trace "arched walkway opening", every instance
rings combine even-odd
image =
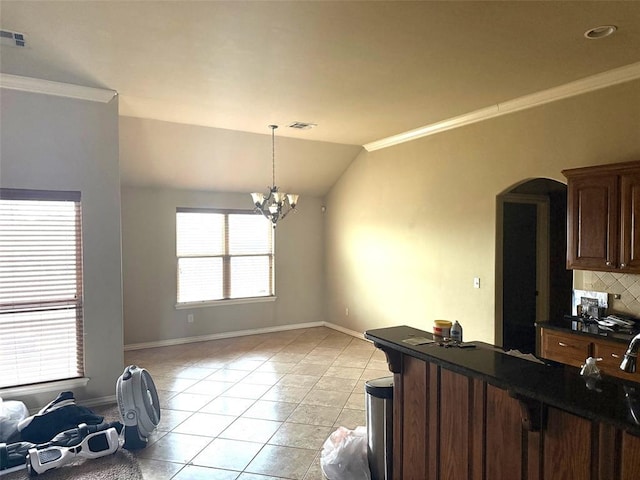
[[[539,349],[535,323],[560,317],[570,312],[573,277],[571,271],[566,269],[566,220],[567,204],[566,185],[554,180],[542,178],[524,180],[497,196],[496,241],[496,312],[495,343],[508,350],[517,349],[524,353],[538,353]]]

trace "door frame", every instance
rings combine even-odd
[[[536,298],[536,322],[549,320],[549,301],[550,297],[549,286],[550,258],[550,197],[542,195],[505,193],[497,196],[496,209],[496,268],[495,277],[496,281],[495,296],[495,332],[494,345],[503,346],[503,311],[504,267],[503,263],[504,235],[504,203],[512,203],[533,204],[537,205],[536,252],[536,287],[538,294]]]

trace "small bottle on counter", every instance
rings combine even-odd
[[[456,320],[451,328],[450,333],[451,338],[453,341],[462,342],[463,340],[463,333],[462,328],[459,322],[457,321]]]

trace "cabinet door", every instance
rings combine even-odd
[[[618,175],[604,175],[596,176],[581,176],[568,178],[568,231],[567,268],[581,269],[613,270],[618,268],[619,240],[619,224]]]
[[[640,273],[640,225],[637,224],[640,220],[640,174],[630,174],[621,176],[621,232],[622,238],[621,249],[622,247],[620,268],[626,273]]]
[[[601,340],[596,340],[594,343],[594,349],[593,356],[597,358],[602,358],[602,360],[598,362],[598,366],[604,374],[637,382],[640,382],[640,373],[627,373],[619,369],[620,364],[627,349],[627,344]]]
[[[579,367],[584,364],[587,357],[591,356],[591,339],[573,334],[568,334],[542,328],[542,339],[541,356],[551,360]]]

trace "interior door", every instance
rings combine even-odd
[[[503,254],[503,349],[517,349],[523,352],[535,353],[535,325],[537,313],[538,280],[537,269],[538,206],[534,203],[519,203],[505,202],[503,206],[503,223],[504,227]]]

